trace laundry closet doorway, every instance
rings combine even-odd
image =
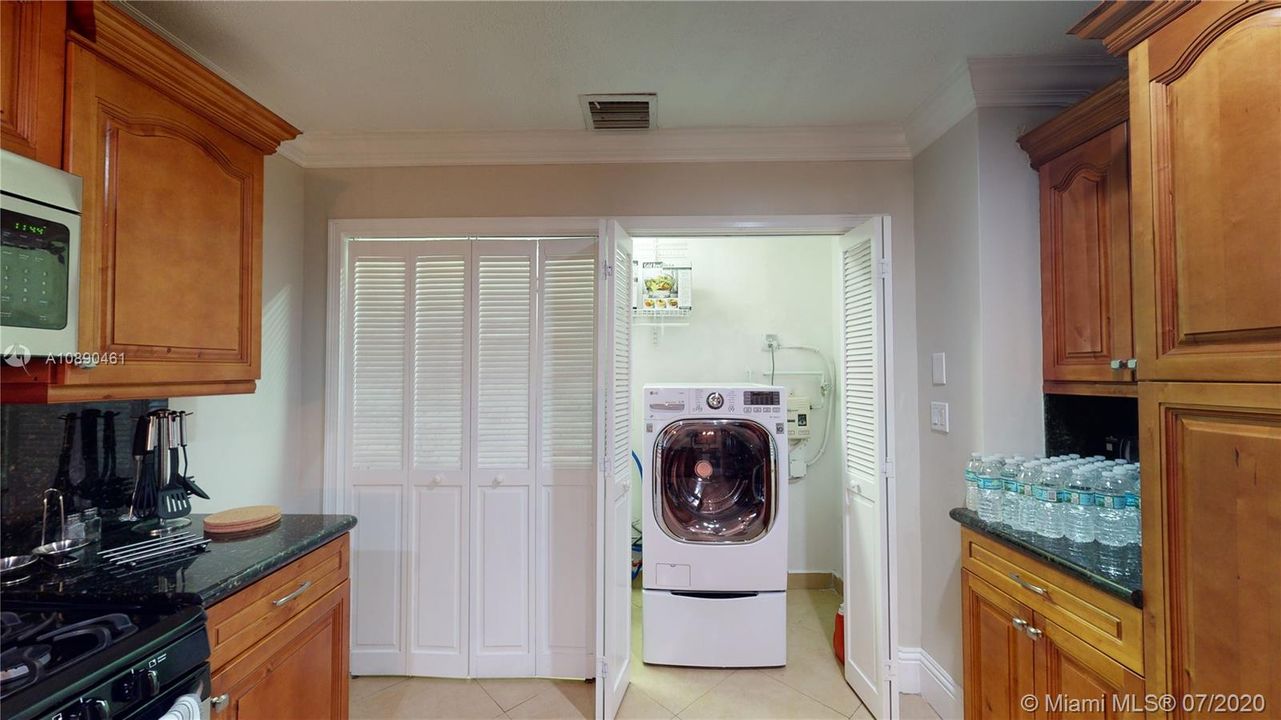
[[[596,641],[597,344],[598,225],[570,224],[557,233],[545,232],[533,220],[529,232],[482,236],[465,232],[431,237],[394,222],[343,238],[341,264],[331,272],[330,332],[339,342],[337,382],[326,398],[338,405],[326,415],[332,506],[360,519],[353,535],[352,673],[457,677],[595,677]]]

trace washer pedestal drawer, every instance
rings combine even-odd
[[[715,593],[678,593],[660,590],[643,590],[643,661],[648,664],[708,667],[756,667],[781,666],[786,663],[786,592],[763,592],[751,594]]]

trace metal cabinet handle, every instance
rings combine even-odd
[[[1111,359],[1109,365],[1112,370],[1119,370],[1125,368],[1125,361],[1121,359]]]
[[[307,580],[296,590],[289,594],[273,601],[273,606],[280,607],[290,602],[302,594],[312,586],[312,581]]]
[[[225,708],[228,704],[230,699],[229,694],[225,693],[211,699],[211,704],[212,708],[219,711]]]
[[[1033,627],[1027,627],[1025,630],[1026,634],[1034,641],[1039,640],[1043,635],[1043,631],[1037,628]]]
[[[1026,631],[1028,627],[1028,622],[1022,618],[1014,617],[1011,621],[1013,626],[1018,630],[1022,631]]]
[[[1125,367],[1129,369],[1137,369],[1137,358],[1130,358],[1125,361]]]
[[[1047,592],[1045,589],[1027,582],[1020,577],[1018,573],[1010,573],[1009,577],[1025,589],[1042,596],[1046,596]]]

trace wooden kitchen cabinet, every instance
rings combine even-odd
[[[1140,380],[1188,380],[1281,382],[1281,74],[1281,2],[1215,2],[1190,5],[1138,43],[1129,52],[1133,149],[1136,353]]]
[[[1128,391],[1093,383],[1133,383],[1135,376],[1129,362],[1133,355],[1131,302],[1128,108],[1126,85],[1122,78],[1019,139],[1039,175],[1040,192],[1043,377],[1048,391],[1071,394],[1134,394],[1131,384]]]
[[[962,590],[965,717],[969,720],[1011,720],[1015,718],[1033,719],[1034,713],[1022,708],[1021,697],[1035,693],[1033,646],[1032,640],[1015,621],[1030,625],[1034,620],[1032,611],[966,570],[962,575]]]
[[[348,714],[350,635],[350,556],[348,535],[343,535],[208,608],[207,630],[210,638],[213,708],[213,720],[344,720]]]
[[[4,389],[7,402],[55,402],[252,392],[260,373],[262,297],[263,158],[299,131],[138,23],[112,3],[74,3],[65,40],[66,125],[60,139],[66,151],[63,168],[84,178],[78,349],[90,363],[61,362],[36,374],[5,368]]]
[[[64,3],[33,0],[6,0],[0,4],[0,138],[4,149],[55,167],[62,167],[63,117],[67,7]]]
[[[1147,693],[1261,693],[1272,713],[1281,699],[1281,554],[1275,550],[1281,546],[1281,384],[1219,383],[1142,383],[1140,394],[1140,438],[1144,472],[1142,488],[1145,604],[1149,639],[1146,656]]]
[[[1141,718],[1144,698],[1142,611],[1121,599],[1104,592],[982,534],[962,528],[962,586],[965,717],[969,720],[992,718]],[[1046,697],[1082,702],[1075,706],[1047,704]],[[1034,710],[1023,706],[1020,701],[1029,694],[1037,700]]]

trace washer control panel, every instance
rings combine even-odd
[[[645,386],[642,395],[642,411],[645,419],[658,421],[679,416],[701,415],[732,416],[776,416],[785,423],[784,394],[782,388],[775,386],[719,387],[685,386]]]

